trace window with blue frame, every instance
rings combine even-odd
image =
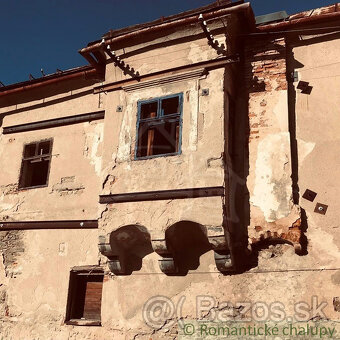
[[[157,98],[150,100],[138,102],[138,111],[136,149],[135,157],[136,159],[179,154],[181,151],[181,140],[182,114],[183,98],[182,94],[178,94],[169,96]]]

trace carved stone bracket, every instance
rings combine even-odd
[[[225,273],[233,271],[234,269],[232,261],[230,254],[228,243],[224,234],[220,235],[212,235],[208,236],[208,240],[211,245],[213,250],[214,250],[214,257],[215,263],[217,268],[220,272]]]
[[[110,234],[108,235],[103,235],[99,236],[99,242],[98,246],[100,253],[108,258],[108,266],[111,272],[112,272],[116,275],[121,275],[125,274],[125,269],[124,262],[122,258],[121,253],[119,256],[118,252],[113,249],[110,243]]]
[[[152,241],[151,239],[152,246],[155,252],[162,257],[162,258],[158,260],[159,262],[159,266],[162,272],[168,275],[173,275],[178,273],[179,272],[179,268],[170,249],[169,250],[165,239],[153,239]]]

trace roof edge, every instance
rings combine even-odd
[[[82,66],[59,72],[47,75],[43,77],[22,82],[20,82],[1,87],[0,88],[0,97],[3,96],[24,91],[35,88],[67,80],[84,76],[85,79],[89,79],[95,77],[96,75],[101,76],[97,69],[89,65],[85,65],[87,66]]]
[[[333,19],[335,20],[340,18],[340,3],[336,3],[334,4],[314,9],[297,13],[291,15],[286,19],[282,21],[265,25],[261,25],[257,26],[257,31],[266,32],[275,32],[283,29],[287,29],[298,26],[301,26],[308,23],[315,23],[332,20]]]

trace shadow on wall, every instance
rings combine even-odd
[[[174,257],[175,262],[178,267],[178,273],[175,275],[186,276],[189,270],[196,270],[200,264],[200,256],[212,249],[207,237],[205,228],[201,225],[197,223],[188,221],[182,221],[177,223],[176,223],[167,229],[165,235],[167,246],[171,251]]]
[[[294,59],[291,48],[277,43],[271,38],[263,38],[259,40],[249,40],[245,42],[244,54],[242,58],[244,63],[243,73],[238,73],[236,78],[235,111],[229,109],[229,119],[224,126],[230,126],[225,136],[229,136],[225,148],[229,152],[230,162],[226,167],[230,170],[226,174],[226,183],[229,183],[229,207],[226,213],[231,241],[233,263],[237,261],[237,267],[246,270],[257,265],[258,251],[272,244],[287,243],[282,240],[270,239],[254,248],[250,257],[246,257],[247,253],[242,251],[248,242],[248,227],[250,223],[250,194],[247,187],[247,179],[249,175],[249,143],[255,143],[256,139],[260,137],[258,134],[263,122],[257,112],[253,112],[249,104],[254,98],[272,91],[285,90],[285,79],[279,80],[276,89],[272,87],[271,78],[276,76],[277,71],[274,67],[278,68],[286,62],[286,76],[288,84],[288,108],[289,130],[291,138],[292,174],[292,187],[294,204],[298,204],[299,189],[298,184],[298,160],[296,134],[295,99],[295,90],[293,81],[290,77],[294,69],[304,67],[301,63]],[[307,228],[306,216],[302,210],[301,215],[301,239],[302,251],[300,255],[307,255],[307,240],[304,234]],[[275,52],[267,55],[266,50]],[[253,120],[255,122],[254,127],[250,125]]]
[[[172,264],[177,269],[172,272],[166,273],[166,275],[184,276],[187,275],[189,270],[196,270],[200,265],[200,256],[212,249],[212,247],[208,240],[205,227],[197,223],[189,221],[180,221],[168,228],[165,233],[165,239],[166,247],[172,259]],[[120,228],[110,234],[110,246],[113,251],[108,257],[108,264],[111,271],[116,275],[131,275],[132,272],[141,270],[143,263],[143,258],[154,251],[152,246],[150,234],[145,227],[137,225],[129,225]],[[160,256],[159,261],[165,260]]]
[[[117,230],[111,233],[110,242],[112,249],[115,249],[116,257],[108,260],[112,260],[114,264],[121,266],[121,275],[131,275],[133,271],[139,271],[142,267],[143,258],[153,252],[150,235],[145,227],[137,225],[129,225],[120,228]]]

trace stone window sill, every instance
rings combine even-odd
[[[67,325],[82,326],[101,326],[101,322],[98,320],[94,320],[76,319],[72,319],[65,321],[66,326]]]

